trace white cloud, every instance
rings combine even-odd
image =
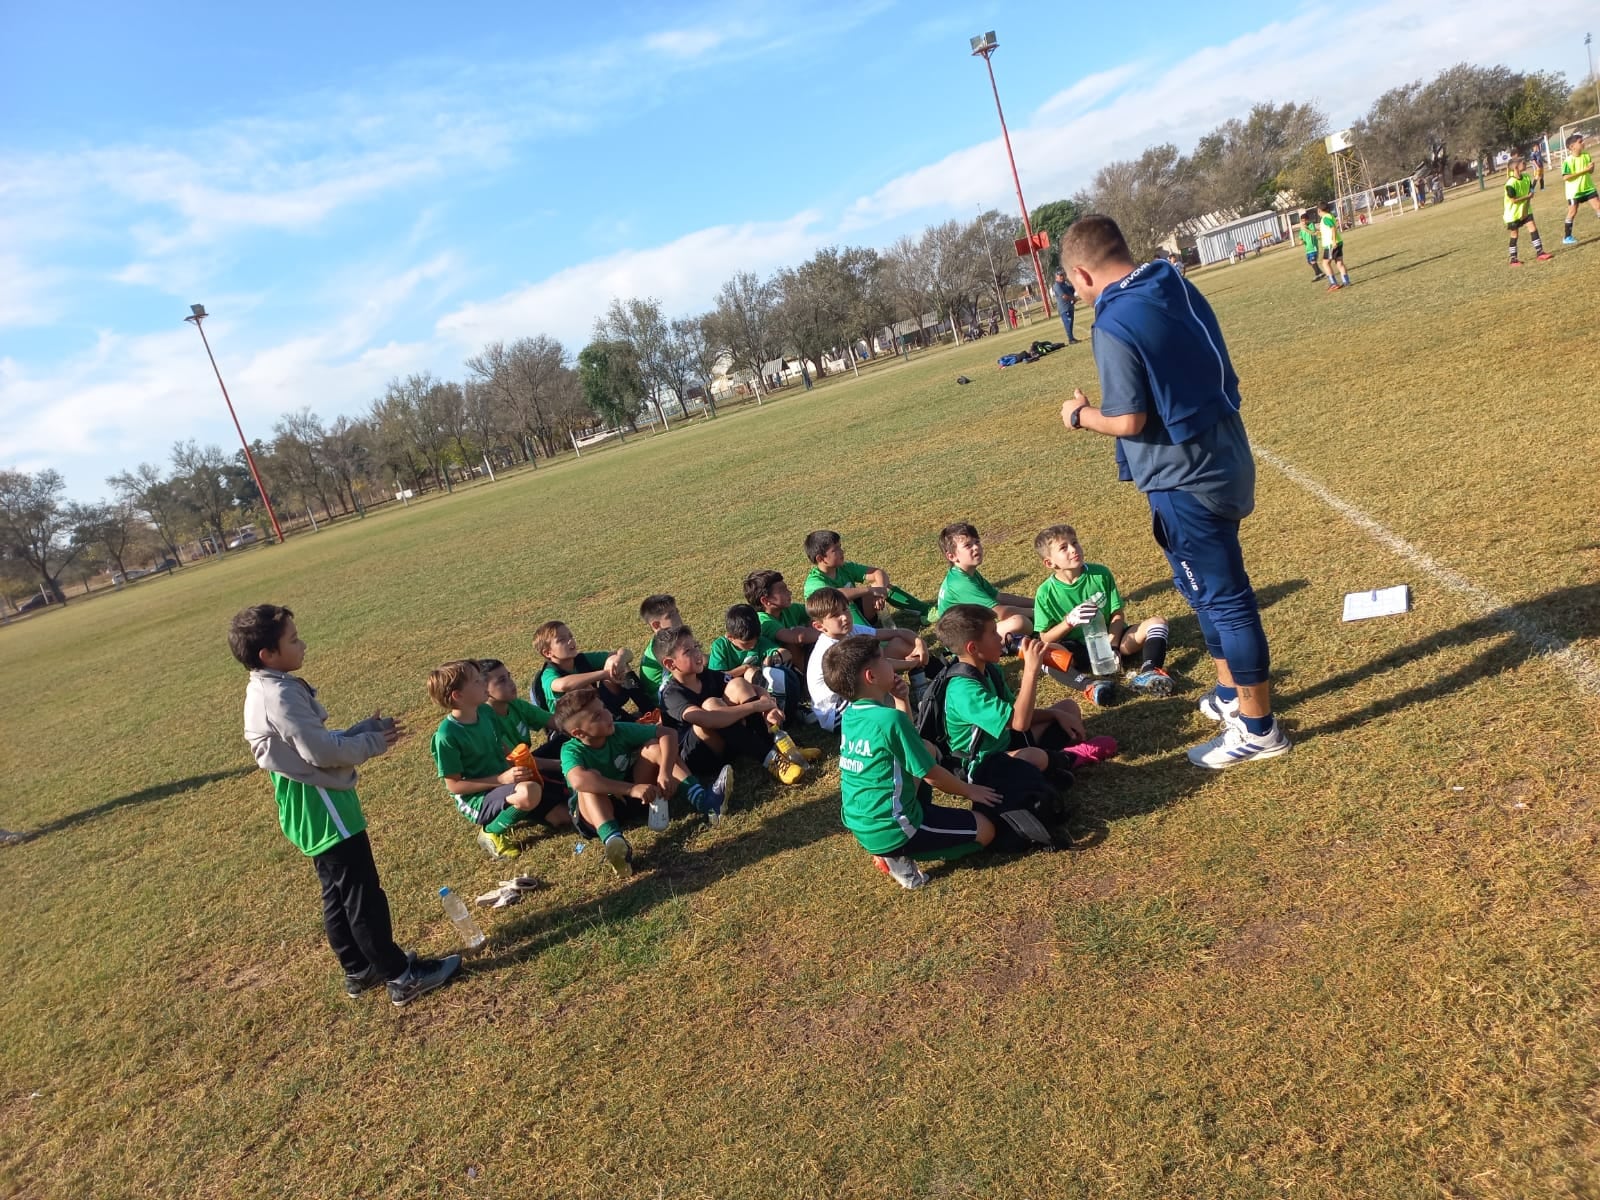
[[[650,49],[677,58],[699,58],[724,43],[726,35],[714,29],[704,28],[662,31],[645,37],[645,44]]]

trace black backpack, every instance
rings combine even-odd
[[[977,668],[956,659],[949,659],[931,681],[918,704],[913,722],[919,736],[934,745],[938,752],[941,764],[962,774],[971,754],[971,747],[953,748],[949,742],[945,717],[945,699],[950,682],[957,677],[981,682],[985,677]],[[990,684],[998,694],[1003,684],[1003,678],[997,665],[991,664],[986,668]]]

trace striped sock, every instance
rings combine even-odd
[[[1154,622],[1148,628],[1143,646],[1144,663],[1150,667],[1159,668],[1163,667],[1167,649],[1168,627],[1165,622]]]
[[[598,827],[597,834],[602,842],[608,841],[611,837],[616,836],[620,833],[620,829],[617,823],[613,820],[604,822]]]

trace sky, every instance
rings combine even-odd
[[[390,379],[423,370],[460,380],[465,359],[491,340],[550,334],[576,355],[612,297],[656,296],[669,317],[702,312],[735,270],[769,273],[827,245],[885,245],[932,222],[1017,206],[987,78],[967,39],[992,28],[1001,46],[992,59],[1029,207],[1085,187],[1101,164],[1171,140],[1187,151],[1199,135],[1259,101],[1317,103],[1337,129],[1354,121],[1381,91],[1463,60],[1584,76],[1584,0],[1550,0],[1534,22],[1504,0],[1385,0],[1339,8],[1214,1],[1198,22],[1194,6],[1161,0],[1078,13],[1063,5],[815,0],[814,4],[720,3],[533,5],[488,0],[472,7],[365,0],[189,8],[97,0],[65,6],[0,1],[0,468],[60,470],[72,499],[103,497],[106,476],[146,461],[164,465],[175,440],[237,443],[198,335],[183,320],[193,302],[207,305],[206,332],[247,436],[269,440],[280,415],[307,407],[325,419],[362,413]]]

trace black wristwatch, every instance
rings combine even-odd
[[[1077,407],[1073,410],[1070,419],[1070,424],[1072,429],[1081,429],[1080,423],[1081,413],[1088,405],[1086,404]]]

